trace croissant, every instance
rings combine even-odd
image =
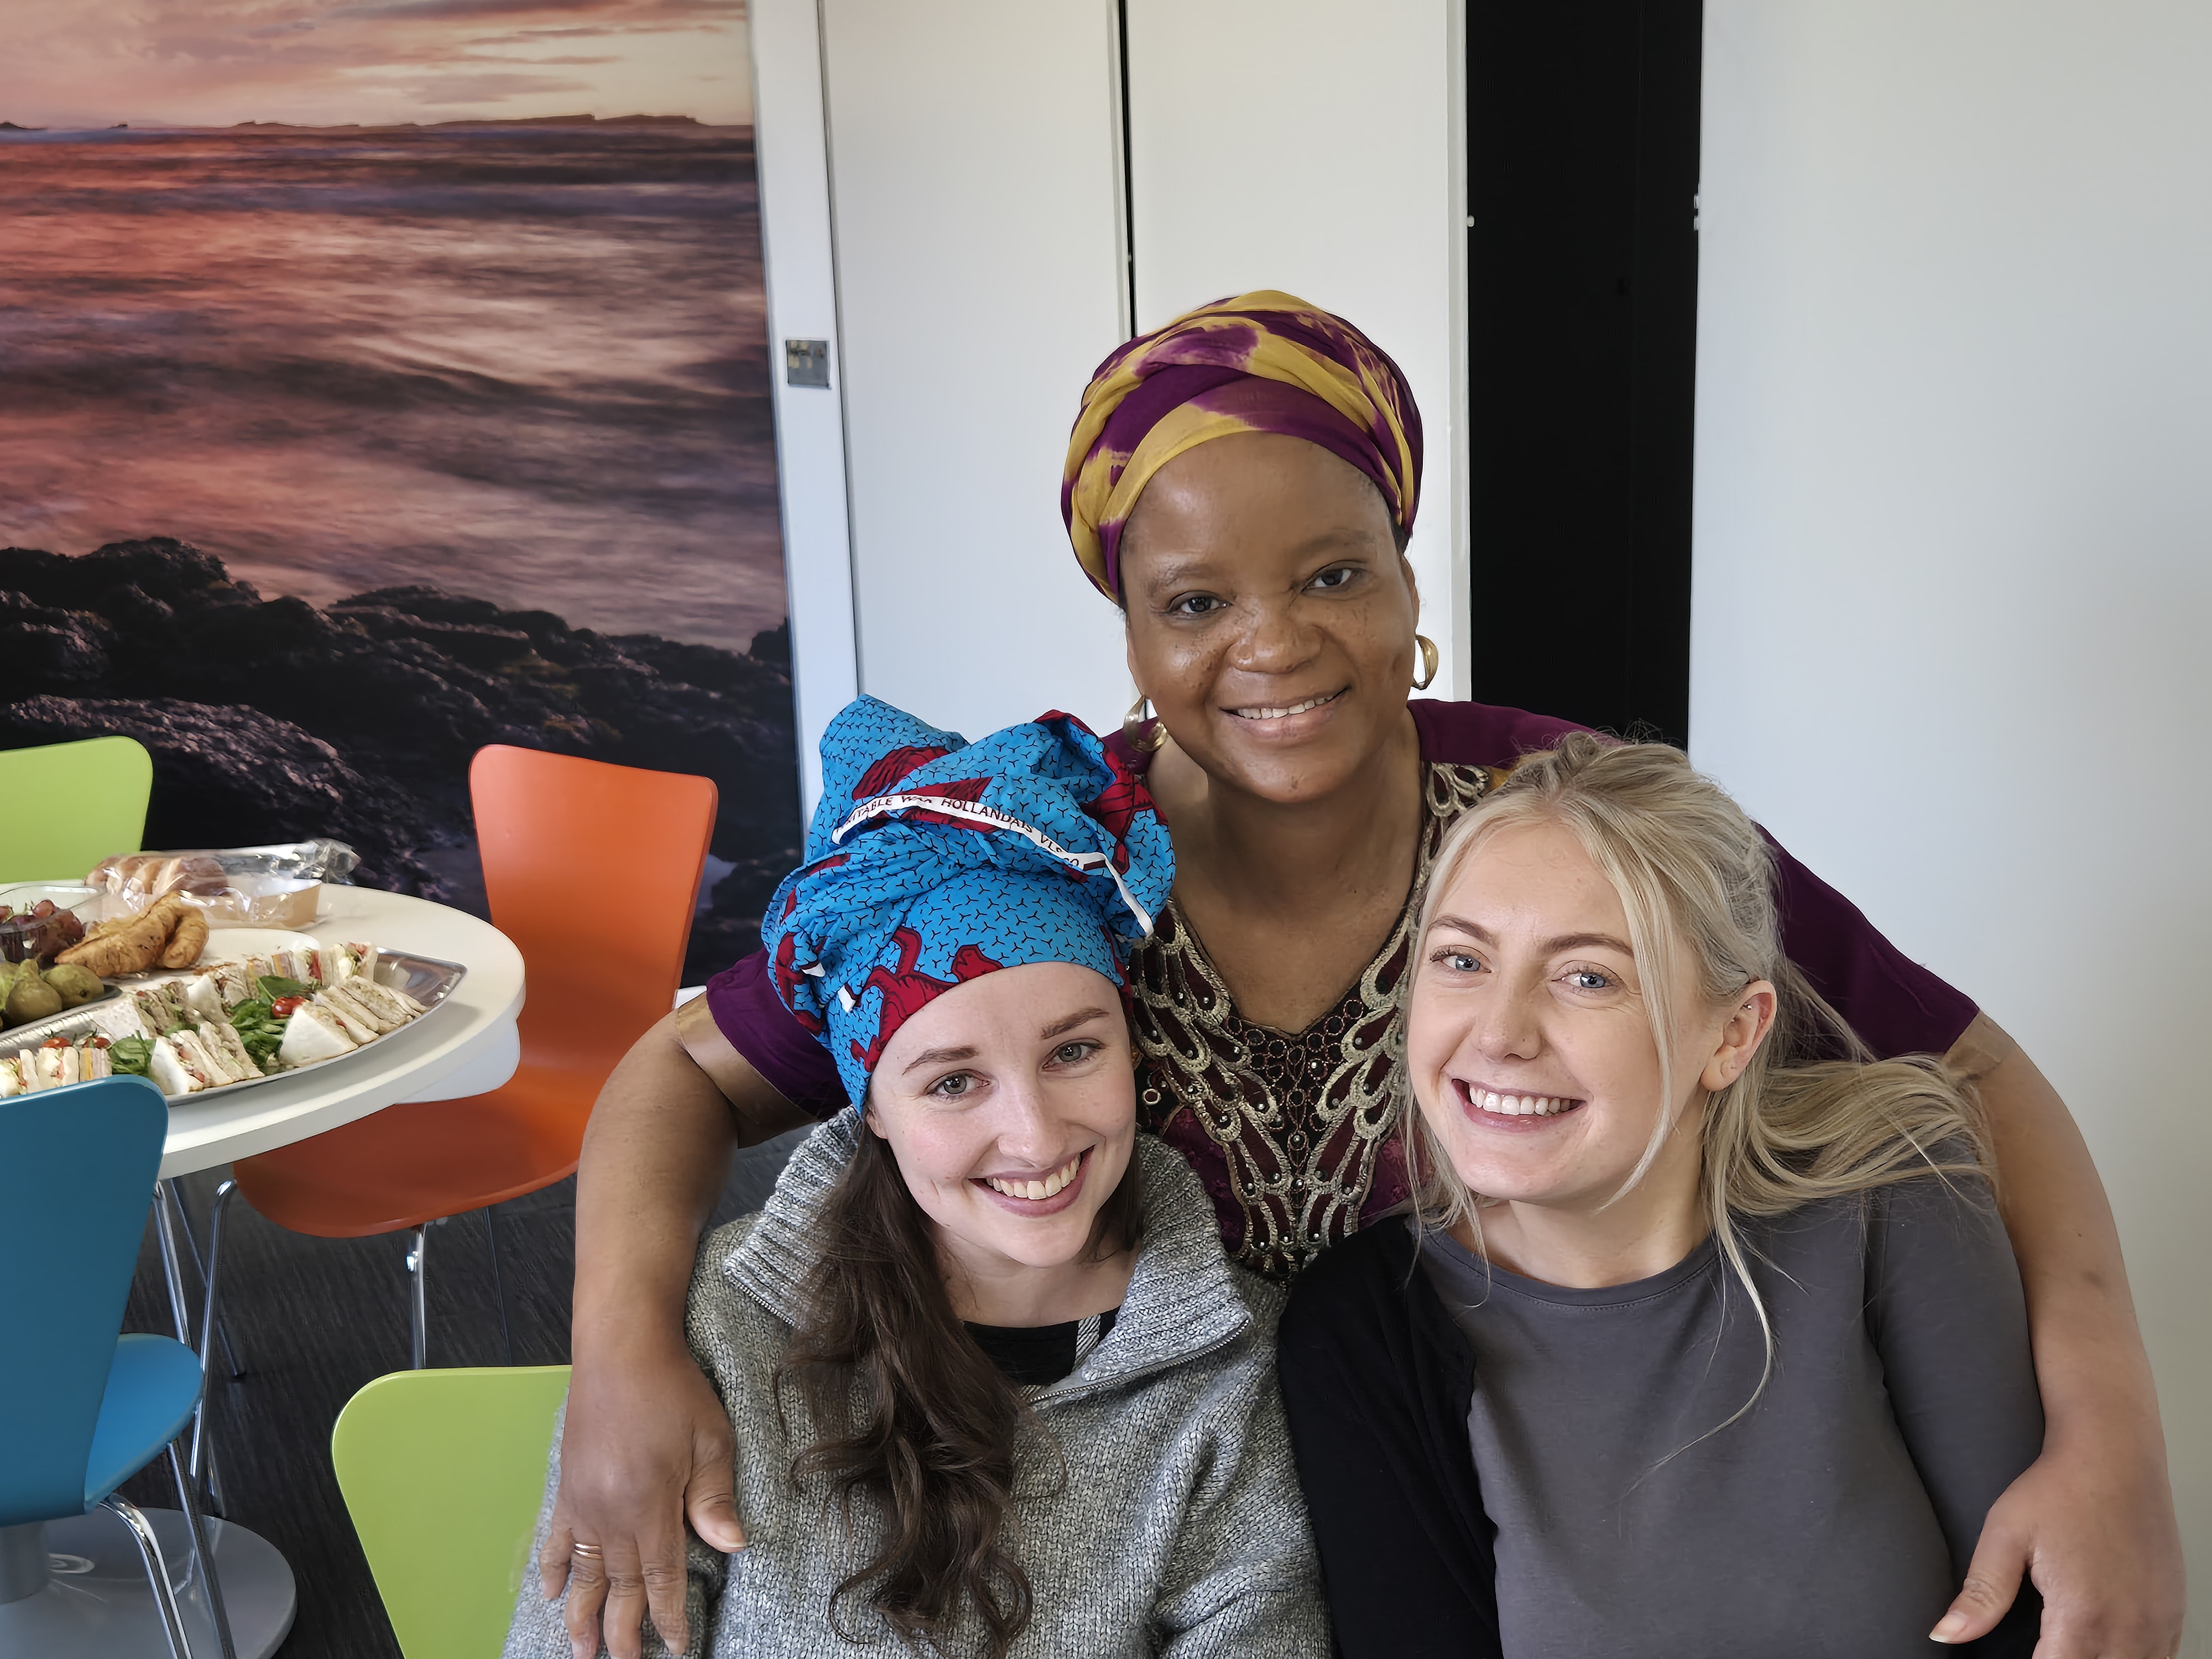
[[[190,967],[197,962],[208,940],[209,927],[204,914],[194,907],[184,906],[175,928],[159,959],[164,969],[180,969]]]
[[[85,940],[59,954],[57,960],[79,965],[104,978],[145,970],[161,958],[186,908],[182,900],[173,896],[161,899],[140,916],[124,926]],[[201,921],[202,945],[204,942],[204,921]]]

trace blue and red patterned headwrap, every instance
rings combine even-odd
[[[934,997],[993,970],[1045,961],[1081,963],[1125,987],[1129,947],[1146,936],[1174,878],[1172,845],[1140,779],[1112,757],[1079,719],[1055,712],[971,743],[866,696],[838,713],[821,739],[824,791],[809,826],[805,864],[781,884],[762,927],[776,992],[795,1018],[828,1046],[852,1102],[862,1101],[871,1072],[894,1030]]]

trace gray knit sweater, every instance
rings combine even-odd
[[[1140,1134],[1133,1163],[1142,1186],[1144,1243],[1113,1329],[1069,1376],[1029,1395],[1066,1469],[1033,1437],[1020,1455],[1019,1490],[1046,1494],[1020,1500],[1012,1516],[1014,1546],[1033,1587],[1033,1620],[1012,1651],[1017,1659],[1159,1655],[1319,1657],[1330,1650],[1316,1561],[1289,1449],[1273,1362],[1281,1291],[1225,1261],[1212,1208],[1187,1164],[1170,1148]],[[854,1147],[858,1120],[844,1112],[802,1143],[763,1212],[718,1230],[703,1243],[689,1297],[690,1343],[730,1413],[737,1443],[737,1504],[750,1544],[731,1558],[689,1540],[693,1650],[723,1659],[896,1659],[908,1650],[862,1597],[847,1597],[836,1631],[828,1617],[832,1589],[872,1553],[878,1520],[855,1506],[861,1538],[847,1537],[832,1484],[818,1475],[793,1484],[793,1457],[816,1438],[799,1389],[786,1382],[780,1423],[775,1380],[816,1255],[814,1220]],[[505,1659],[570,1659],[559,1603],[539,1599],[536,1568],[559,1477],[557,1433],[553,1465]],[[981,1651],[972,1626],[944,1644],[945,1659]],[[647,1624],[645,1653],[666,1652]]]

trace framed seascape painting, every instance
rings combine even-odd
[[[327,834],[360,851],[358,880],[483,910],[465,775],[477,749],[498,742],[714,778],[721,802],[684,979],[695,984],[756,944],[761,906],[798,854],[799,811],[744,5],[738,0],[0,0],[0,749],[119,732],[144,743],[156,764],[149,848],[248,845]],[[621,871],[577,872],[579,914],[620,906]]]

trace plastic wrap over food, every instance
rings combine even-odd
[[[149,909],[172,896],[202,913],[210,927],[301,927],[314,921],[320,884],[343,882],[359,864],[358,854],[344,842],[322,838],[279,845],[173,852],[151,852],[112,855],[88,873],[85,883],[106,896],[107,917],[112,919]]]

